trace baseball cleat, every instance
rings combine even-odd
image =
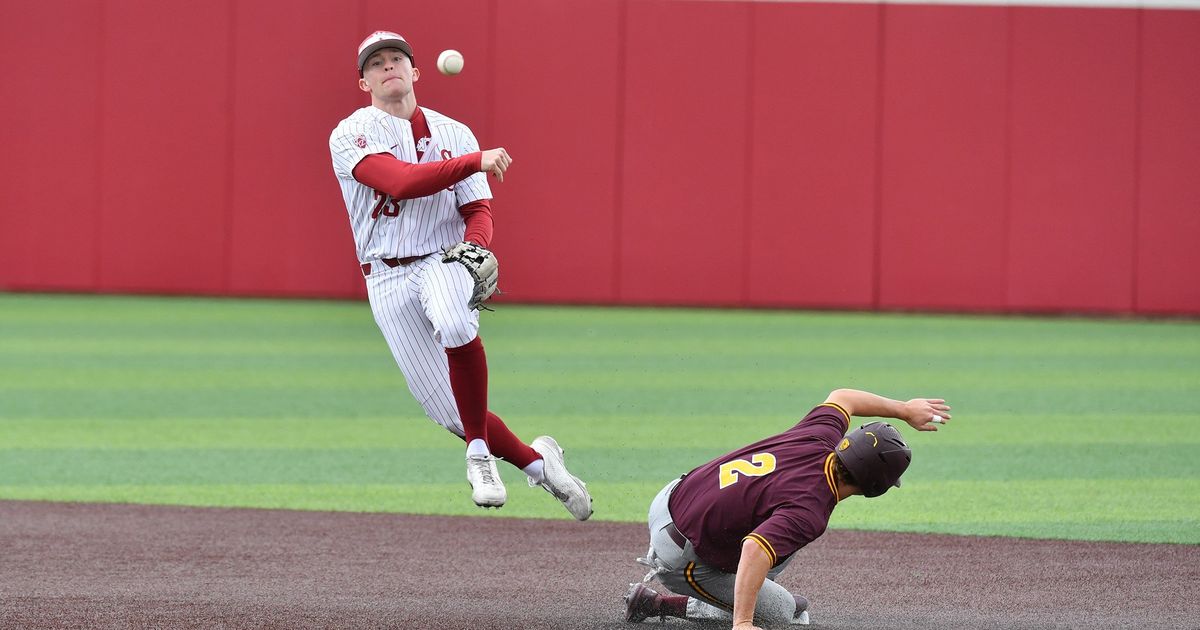
[[[504,505],[506,501],[506,491],[497,469],[494,456],[466,456],[467,479],[472,488],[472,498],[476,505],[487,508],[492,507],[498,508]]]
[[[661,597],[657,592],[642,583],[633,583],[624,598],[626,605],[625,621],[633,623],[639,623],[648,618],[658,616],[661,621],[665,621],[665,614],[662,610]]]
[[[530,487],[540,485],[558,499],[577,520],[584,521],[592,515],[592,499],[583,482],[569,473],[565,466],[563,451],[554,439],[548,436],[539,436],[530,446],[543,457],[544,479],[540,484],[529,478]]]

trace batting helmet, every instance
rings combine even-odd
[[[884,422],[871,422],[846,435],[835,451],[837,457],[851,474],[866,498],[880,496],[893,486],[899,487],[901,476],[911,462],[911,451],[896,428]]]

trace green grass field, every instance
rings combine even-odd
[[[483,318],[491,371],[491,405],[522,438],[551,433],[566,447],[568,462],[594,493],[597,520],[642,521],[650,498],[667,481],[716,455],[789,426],[837,386],[866,389],[896,398],[945,396],[955,407],[953,424],[933,435],[902,428],[915,453],[903,488],[876,499],[851,498],[835,511],[830,527],[881,530],[1200,544],[1200,324],[1193,322],[737,311],[523,307],[503,305]],[[461,461],[462,443],[427,419],[412,401],[364,302],[0,295],[0,498],[562,518],[570,518],[547,493],[526,487],[518,470],[504,469],[510,501],[501,511],[484,513],[471,503]]]

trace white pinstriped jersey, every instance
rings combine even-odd
[[[492,197],[485,173],[475,173],[451,187],[418,199],[396,200],[355,180],[351,171],[366,155],[389,152],[400,160],[411,163],[418,163],[416,144],[409,121],[391,115],[371,105],[356,111],[337,125],[330,138],[333,169],[339,181],[348,213],[360,262],[383,258],[398,258],[424,255],[450,247],[462,241],[465,233],[465,223],[457,208],[475,201]],[[432,137],[420,163],[439,161],[479,151],[478,141],[467,126],[428,108],[422,108]]]

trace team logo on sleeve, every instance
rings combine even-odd
[[[843,439],[841,443],[838,448],[839,451],[843,451],[847,449],[850,445],[850,441],[847,439]]]
[[[359,135],[353,141],[356,146],[360,148],[366,148],[367,145],[367,141],[364,135]]]

